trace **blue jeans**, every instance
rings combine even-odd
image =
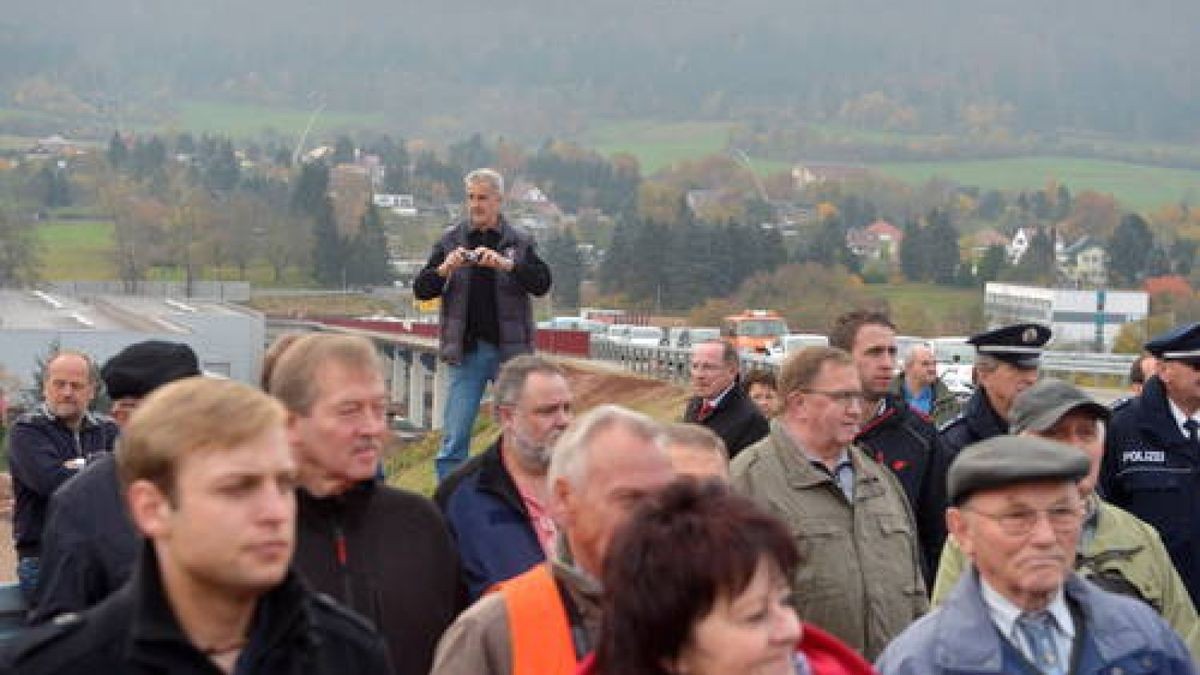
[[[472,431],[482,396],[488,381],[494,380],[500,364],[500,354],[496,346],[486,342],[477,342],[475,349],[465,354],[460,364],[449,366],[449,388],[443,420],[443,435],[442,444],[435,462],[438,481],[443,480],[468,458]]]
[[[36,557],[19,558],[16,568],[16,572],[19,589],[27,605],[32,607],[35,597],[38,581],[40,565],[40,558]]]

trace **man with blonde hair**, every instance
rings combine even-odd
[[[128,672],[325,673],[380,672],[388,667],[386,647],[362,619],[308,590],[288,569],[295,542],[295,464],[287,444],[284,409],[274,400],[249,386],[227,380],[191,378],[162,387],[138,408],[124,432],[118,467],[131,517],[146,541],[138,568],[123,588],[84,614],[68,614],[20,638],[11,657],[15,673],[87,674]]]
[[[864,389],[855,361],[843,350],[830,347],[812,347],[793,354],[783,364],[780,380],[781,408],[768,436],[736,457],[731,465],[732,485],[788,524],[804,559],[793,582],[799,616],[824,628],[871,660],[880,653],[890,640],[927,609],[916,527],[903,490],[895,475],[854,442],[864,413]]]
[[[370,341],[356,335],[310,334],[297,339],[279,354],[270,373],[270,391],[287,407],[287,431],[298,468],[298,528],[295,567],[312,586],[366,617],[386,637],[396,675],[427,675],[438,638],[463,605],[458,558],[444,521],[432,503],[424,497],[379,483],[375,475],[390,434],[386,422],[387,394],[378,353]]]
[[[440,482],[467,459],[472,428],[486,384],[495,378],[499,365],[515,355],[534,352],[535,327],[530,296],[542,296],[551,288],[551,269],[537,256],[535,240],[529,232],[508,222],[501,212],[504,193],[503,176],[492,169],[475,169],[464,177],[468,217],[446,228],[412,285],[415,298],[422,301],[441,297],[439,351],[450,370],[449,392],[444,415],[442,445],[436,460],[437,477]]]

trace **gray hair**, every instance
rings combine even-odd
[[[534,373],[542,373],[548,375],[558,375],[565,378],[565,373],[558,365],[543,357],[530,354],[523,354],[509,360],[501,367],[494,384],[494,400],[496,406],[510,406],[515,405],[523,394],[526,383],[530,375]]]
[[[488,185],[496,191],[499,195],[504,195],[504,178],[498,171],[488,168],[479,168],[469,172],[464,179],[464,185],[469,188],[473,184],[483,183]]]
[[[613,428],[622,428],[662,449],[663,443],[663,432],[660,424],[646,415],[614,404],[605,404],[592,409],[575,420],[574,424],[563,434],[555,445],[547,474],[547,484],[553,486],[562,478],[577,488],[582,486],[588,474],[591,453],[600,449],[592,447],[592,441],[599,434]]]
[[[706,453],[718,458],[727,464],[729,460],[728,451],[723,440],[709,428],[697,424],[678,422],[665,425],[663,432],[664,442],[668,445],[677,445],[696,450],[697,454]]]
[[[975,368],[980,371],[989,373],[995,371],[1003,362],[999,359],[991,355],[985,354],[977,354],[974,363]]]

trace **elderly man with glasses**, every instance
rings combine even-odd
[[[800,617],[825,629],[869,658],[875,658],[891,640],[927,608],[916,530],[905,493],[895,475],[854,442],[864,415],[864,394],[860,375],[851,356],[838,348],[813,347],[790,356],[783,365],[779,382],[782,407],[766,438],[743,451],[731,464],[733,486],[788,524],[801,552],[802,562],[793,581]]]
[[[948,531],[972,563],[941,607],[905,630],[886,650],[875,665],[882,675],[999,674],[1137,673],[1182,674],[1195,672],[1188,651],[1179,637],[1149,606],[1126,596],[1107,593],[1071,571],[1086,509],[1077,484],[1089,474],[1089,459],[1075,448],[1043,438],[1000,436],[966,447],[949,469],[948,490],[952,506],[946,513]]]

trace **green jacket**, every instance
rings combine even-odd
[[[939,377],[931,385],[933,389],[933,399],[928,417],[936,427],[940,428],[945,423],[953,419],[960,413],[962,406],[957,398]],[[904,382],[904,373],[900,372],[892,381],[891,389],[892,393],[908,402]]]
[[[913,518],[903,491],[896,477],[855,445],[848,449],[855,473],[854,500],[851,504],[827,473],[812,466],[778,420],[772,420],[769,436],[740,452],[731,465],[733,486],[787,524],[800,550],[802,562],[793,581],[799,615],[834,635],[873,661],[897,634],[928,609]]]
[[[1134,587],[1140,594],[1182,638],[1195,658],[1200,658],[1200,621],[1189,595],[1156,530],[1148,524],[1120,508],[1098,499],[1099,507],[1095,534],[1086,546],[1077,571],[1087,579],[1098,573],[1115,573]],[[936,606],[945,600],[958,581],[967,563],[965,555],[950,537],[943,549],[931,600]]]

